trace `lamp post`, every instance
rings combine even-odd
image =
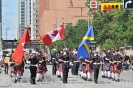
[[[7,30],[10,28],[7,28],[6,31],[6,47],[8,48],[7,42],[8,44],[7,39]]]
[[[4,23],[0,23],[0,58],[1,58],[3,53],[2,48],[2,24]]]

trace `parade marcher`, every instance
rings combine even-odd
[[[31,80],[31,84],[36,84],[35,80],[36,76],[37,66],[36,68],[38,61],[38,59],[35,51],[33,51],[32,54],[28,60],[30,61],[31,65],[30,66]]]
[[[63,55],[63,62],[62,66],[63,76],[63,83],[68,83],[67,78],[68,80],[68,74],[70,66],[69,65],[69,58],[70,60],[69,52],[65,50],[64,54]]]
[[[111,79],[110,66],[110,62],[112,55],[111,56],[111,51],[112,50],[108,49],[108,53],[106,53],[105,62],[106,60],[106,67],[105,76],[109,79]]]
[[[8,64],[10,59],[10,54],[7,54],[4,60],[5,72],[5,74],[8,74],[8,66],[9,68]]]
[[[86,68],[85,68],[87,75],[87,79],[88,81],[92,81],[92,77],[93,73],[92,75],[93,69],[93,63],[92,65],[93,62],[92,57],[93,59],[93,55],[90,55],[90,58],[85,59],[86,64]]]
[[[122,71],[122,67],[121,62],[122,64],[121,57],[118,53],[120,51],[116,50],[113,63],[114,63],[114,79],[116,82],[121,80],[120,79],[119,80],[120,74]]]
[[[113,60],[114,62],[115,51],[113,51],[113,54],[110,61],[110,67],[111,77],[114,82],[114,64]]]
[[[105,76],[105,71],[106,69],[104,67],[104,62],[106,54],[104,52],[101,57],[101,62],[100,60],[101,66],[101,73],[103,79]]]
[[[75,57],[72,68],[71,71],[72,69],[72,74],[74,75],[78,75],[79,62]]]
[[[51,56],[52,68],[52,75],[56,75],[56,69],[57,71],[56,64],[57,66],[56,60],[57,62],[57,56],[55,48],[52,52]]]
[[[94,80],[96,84],[99,82],[97,82],[99,74],[100,62],[100,57],[97,50],[96,52],[95,50],[95,54],[93,60],[93,64],[94,76]]]
[[[41,81],[42,82],[44,78],[44,74],[45,74],[47,70],[46,67],[46,57],[45,56],[41,56],[43,57],[39,58],[39,60],[37,68],[37,82]]]
[[[3,55],[1,60],[0,61],[0,69],[1,73],[3,73],[5,68],[4,67],[4,62],[5,56]]]
[[[82,78],[86,77],[86,74],[84,73],[85,71],[86,63],[85,62],[85,58],[81,56],[79,59],[80,61],[79,69],[80,73],[80,77]]]
[[[71,71],[73,75],[78,75],[79,62],[80,61],[76,59],[78,58],[75,57],[77,57],[77,53],[73,53],[73,56],[70,57],[71,59],[72,64],[70,64],[71,68],[72,66]],[[74,61],[73,62],[73,60],[74,60]]]
[[[61,81],[63,78],[62,66],[63,62],[63,50],[61,50],[57,56],[57,69],[56,74],[57,72],[57,77],[61,77]]]

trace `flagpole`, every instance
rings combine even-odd
[[[88,29],[90,25],[89,26],[90,20],[90,9],[88,7]]]
[[[62,23],[64,27],[64,19],[63,17],[62,20],[63,23]],[[66,47],[66,42],[64,40],[64,47]]]

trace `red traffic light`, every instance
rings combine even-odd
[[[105,5],[102,7],[105,9],[108,7]]]
[[[108,9],[112,8],[110,7],[112,6],[108,5]]]

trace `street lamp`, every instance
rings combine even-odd
[[[10,28],[7,28],[6,31],[6,45],[8,49],[7,40],[7,30]]]
[[[2,50],[2,24],[3,24],[5,23],[0,23],[0,58],[2,58],[3,51]]]

